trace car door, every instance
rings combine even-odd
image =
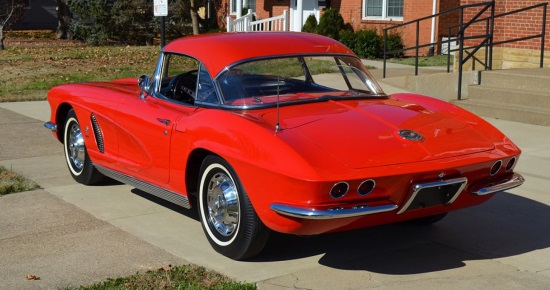
[[[170,176],[170,149],[173,130],[178,122],[182,122],[198,108],[194,104],[195,92],[197,85],[198,62],[183,56],[168,57],[164,58],[163,66],[156,76],[159,83],[151,93],[126,99],[119,107],[116,118],[120,129],[118,135],[119,144],[118,149],[118,164],[124,173],[142,180],[156,184],[163,184],[168,183]]]
[[[170,150],[171,138],[175,124],[181,119],[181,117],[190,113],[185,110],[173,108],[173,105],[163,100],[152,97],[148,97],[143,99],[137,97],[134,99],[127,99],[119,108],[117,116],[117,122],[119,126],[118,138],[119,142],[118,151],[118,164],[123,172],[134,177],[154,183],[162,184],[169,182]],[[194,110],[189,107],[189,111]]]

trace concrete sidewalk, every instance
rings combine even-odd
[[[106,221],[97,218],[92,214],[50,192],[53,188],[76,185],[69,175],[63,174],[67,169],[63,162],[63,149],[50,132],[44,131],[42,115],[49,115],[46,102],[30,102],[28,103],[14,103],[14,110],[30,115],[38,114],[39,120],[5,109],[13,104],[3,103],[0,107],[0,165],[15,170],[36,181],[45,189],[8,195],[0,198],[0,289],[54,289],[71,286],[76,287],[102,281],[110,277],[117,277],[131,275],[139,271],[155,270],[170,264],[175,265],[186,263],[186,261],[117,227]],[[29,274],[39,276],[40,280],[28,280],[24,277]],[[108,186],[99,190],[108,190]],[[111,202],[106,198],[106,205]]]
[[[67,172],[61,146],[41,124],[50,117],[47,102],[27,102],[23,103],[0,103],[0,164],[18,171],[39,183],[45,189],[0,197],[0,269],[1,289],[50,288],[84,284],[165,265],[189,262],[215,270],[241,281],[256,282],[260,289],[361,289],[369,288],[400,289],[450,288],[455,289],[548,289],[550,279],[550,128],[493,119],[489,120],[519,145],[523,151],[517,169],[528,179],[523,186],[498,195],[483,205],[453,213],[435,226],[421,228],[398,224],[350,232],[310,237],[301,237],[273,234],[263,254],[249,262],[234,262],[214,252],[206,240],[195,212],[174,207],[126,185],[116,184],[88,187],[76,184]],[[40,281],[28,281],[23,278],[27,273],[42,277]]]

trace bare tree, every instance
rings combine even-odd
[[[4,50],[4,43],[5,37],[3,33],[4,29],[8,29],[10,25],[14,24],[22,18],[24,11],[24,5],[23,0],[0,0],[0,50]]]
[[[73,16],[71,11],[65,0],[57,0],[57,14],[58,24],[56,34],[58,39],[72,39],[73,37],[69,27]]]
[[[198,9],[197,4],[196,6],[197,0],[190,0],[190,5],[191,7],[190,12],[192,23],[193,33],[194,35],[198,35],[199,33],[199,20]]]

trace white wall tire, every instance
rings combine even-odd
[[[269,231],[258,217],[235,172],[227,162],[218,156],[211,155],[204,159],[201,168],[199,178],[199,189],[198,200],[199,214],[204,232],[211,246],[218,252],[232,259],[241,260],[257,255],[264,247],[268,237]]]
[[[65,122],[63,134],[64,154],[69,171],[74,180],[80,183],[87,185],[97,184],[103,180],[103,175],[97,171],[87,153],[86,147],[84,143],[84,138],[75,112],[71,109],[68,113]]]

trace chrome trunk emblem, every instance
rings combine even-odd
[[[403,129],[398,131],[398,135],[402,137],[404,139],[411,141],[417,141],[417,142],[425,140],[424,139],[424,137],[419,133],[412,130]]]

